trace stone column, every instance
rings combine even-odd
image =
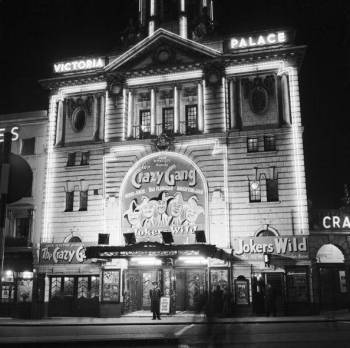
[[[148,36],[154,35],[153,34],[155,30],[155,23],[156,5],[156,0],[150,0],[150,17],[149,21]]]
[[[99,99],[100,99],[99,117],[100,121],[99,126],[99,139],[103,141],[104,141],[105,122],[105,95],[102,94]]]
[[[93,95],[93,128],[94,126],[93,132],[94,136],[94,140],[97,141],[100,139],[99,136],[99,122],[98,97],[97,95]]]
[[[288,125],[291,124],[290,110],[290,106],[289,91],[288,76],[285,74],[284,73],[281,77],[282,98],[283,113],[283,123]]]
[[[179,105],[178,92],[178,88],[175,84],[174,89],[174,127],[174,133],[176,134],[180,133],[180,120]]]
[[[229,92],[230,112],[230,125],[231,129],[238,129],[239,127],[238,117],[236,107],[236,82],[234,79],[230,79],[232,80],[229,80]]]
[[[187,22],[187,18],[185,5],[185,0],[180,0],[180,6],[179,25],[179,32],[181,37],[187,39],[188,35]]]
[[[133,136],[133,92],[130,90],[129,89],[128,96],[128,108],[127,127],[127,137],[129,138]]]
[[[151,133],[152,135],[156,135],[156,99],[155,90],[153,87],[151,90]]]
[[[198,130],[201,132],[205,131],[204,130],[204,114],[203,109],[204,105],[203,100],[203,87],[202,82],[198,82],[198,85],[197,90],[198,88],[197,94],[198,112]]]
[[[58,102],[57,114],[56,121],[56,138],[55,145],[57,146],[61,146],[63,142],[63,128],[64,124],[63,120],[64,114],[64,108],[63,101],[61,98]]]

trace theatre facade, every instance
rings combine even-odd
[[[37,268],[38,282],[46,315],[83,315],[112,316],[150,308],[149,290],[153,281],[158,281],[164,296],[163,313],[200,310],[211,296],[211,292],[218,286],[232,294],[230,310],[239,313],[264,313],[264,286],[270,282],[276,290],[279,314],[307,308],[313,301],[309,252],[309,236],[298,78],[298,73],[305,47],[293,45],[293,34],[287,30],[274,30],[210,40],[196,28],[191,36],[187,23],[185,1],[179,1],[179,27],[172,30],[158,25],[156,7],[151,5],[147,35],[118,53],[105,57],[86,57],[58,62],[53,68],[54,76],[41,82],[50,92],[47,162],[42,240]],[[213,20],[208,1],[198,2],[208,18],[209,27]],[[143,11],[147,2],[140,1],[140,21],[145,20]]]

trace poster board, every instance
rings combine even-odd
[[[160,313],[163,314],[169,314],[170,312],[170,297],[161,297],[160,302]]]

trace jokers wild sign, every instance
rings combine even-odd
[[[136,241],[162,241],[161,232],[172,232],[175,243],[194,243],[196,230],[205,230],[205,196],[203,180],[194,165],[182,156],[166,153],[160,153],[142,160],[136,165],[126,179],[121,197],[122,219],[122,233],[135,233]]]

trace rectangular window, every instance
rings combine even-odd
[[[73,166],[75,165],[76,153],[74,152],[72,153],[68,153],[67,166]]]
[[[267,201],[270,202],[277,201],[279,200],[278,189],[278,180],[276,179],[266,179],[266,185]]]
[[[20,217],[15,219],[15,238],[23,239],[24,240],[28,241],[28,240],[30,233],[30,224],[31,218],[29,217]]]
[[[35,137],[31,137],[33,138],[22,139],[21,155],[34,155],[35,153]]]
[[[149,135],[151,131],[151,113],[150,109],[146,109],[144,110],[140,110],[140,138],[142,138]]]
[[[185,111],[186,115],[186,133],[190,133],[189,134],[196,132],[198,128],[197,111],[198,111],[197,106],[198,105],[186,105]]]
[[[105,234],[99,233],[98,236],[98,244],[108,245],[109,243],[109,234]]]
[[[258,138],[256,137],[249,137],[251,138],[247,138],[247,152],[250,153],[254,152],[258,152]]]
[[[261,188],[260,181],[254,180],[256,181],[250,181],[249,184],[250,198],[250,202],[261,202]]]
[[[80,191],[80,206],[79,211],[87,211],[88,199],[88,190],[84,190],[86,191]]]
[[[89,151],[85,152],[82,152],[81,156],[81,160],[80,165],[88,165],[89,163],[89,159],[90,155]]]
[[[273,136],[264,136],[264,151],[275,151],[276,149],[275,136],[271,135]]]
[[[162,131],[165,133],[169,133],[173,132],[174,128],[174,108],[172,107],[168,108],[163,108],[162,113]]]
[[[65,210],[66,212],[73,211],[74,197],[74,191],[70,191],[72,192],[66,192],[66,208]]]

